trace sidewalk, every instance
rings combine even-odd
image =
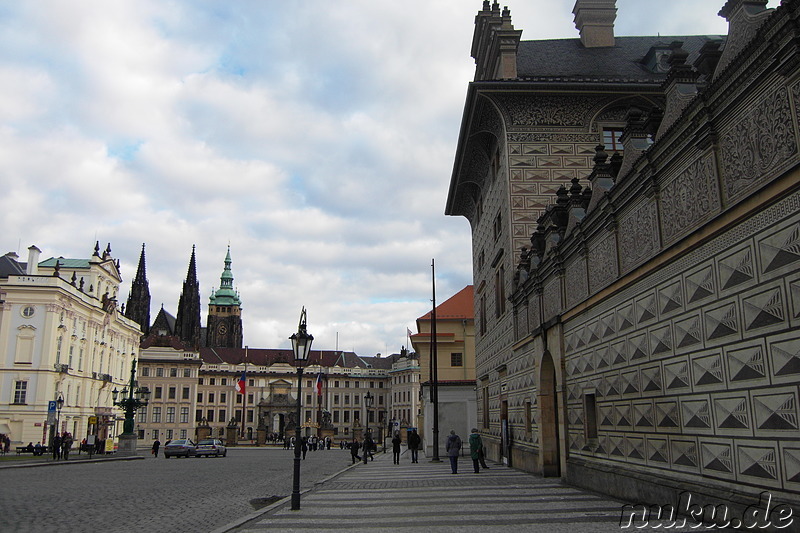
[[[53,460],[51,455],[37,457],[29,456],[22,458],[5,458],[0,461],[0,469],[25,468],[65,465],[102,462],[111,461],[122,461],[144,459],[144,452],[141,456],[137,456],[119,457],[114,454],[104,455],[94,455],[90,457],[88,454],[77,454],[71,455],[69,460]]]
[[[436,533],[452,531],[507,531],[511,528],[526,532],[549,532],[590,533],[620,531],[619,520],[623,503],[562,484],[558,479],[546,479],[489,462],[490,469],[474,474],[469,456],[459,458],[459,474],[451,475],[448,457],[442,457],[442,463],[433,463],[420,455],[420,463],[412,464],[408,453],[401,455],[401,465],[393,465],[391,453],[376,455],[375,461],[365,465],[359,463],[320,483],[312,490],[302,495],[300,511],[291,511],[287,498],[244,519],[219,529],[214,532],[258,533],[271,531],[292,532],[325,530],[415,532]]]

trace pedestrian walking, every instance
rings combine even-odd
[[[360,444],[356,438],[357,437],[353,437],[353,439],[350,445],[350,449],[352,461],[352,464],[355,464],[357,460],[360,462],[361,458],[358,454]]]
[[[478,432],[477,428],[473,428],[469,439],[470,455],[473,463],[474,473],[480,473],[479,462],[482,458],[483,447],[482,440]]]
[[[411,459],[412,463],[418,463],[418,453],[421,443],[421,439],[416,430],[414,428],[408,438],[408,447],[410,451],[411,455]]]
[[[308,437],[302,437],[301,442],[302,459],[305,460],[309,445],[308,441]]]
[[[446,443],[446,448],[450,461],[452,474],[457,474],[458,464],[458,459],[462,444],[460,437],[456,434],[455,430],[451,430]]]
[[[393,459],[394,464],[399,464],[400,459],[401,445],[402,441],[399,432],[396,431],[392,439],[392,443]]]
[[[372,438],[371,434],[368,433],[364,439],[363,450],[363,459],[365,464],[369,458],[374,461],[373,449],[375,448],[375,444]]]
[[[161,442],[157,439],[153,442],[152,446],[151,451],[154,456],[154,458],[157,458]]]

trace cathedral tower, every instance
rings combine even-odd
[[[241,301],[237,292],[233,286],[233,278],[231,267],[230,247],[228,247],[224,269],[221,275],[219,289],[213,292],[210,298],[207,322],[207,332],[206,345],[210,347],[218,347],[241,348],[243,343],[243,336],[241,314]]]
[[[143,335],[147,335],[149,331],[150,321],[150,310],[151,298],[149,288],[149,284],[146,275],[145,252],[145,244],[143,244],[136,275],[132,283],[125,311],[125,316],[136,322],[140,325]]]
[[[192,252],[186,279],[185,279],[179,301],[175,329],[175,335],[179,337],[183,341],[199,348],[201,336],[201,317],[199,283],[197,277],[196,269],[195,246],[193,246]]]

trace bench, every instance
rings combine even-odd
[[[38,453],[36,448],[30,449],[26,446],[17,446],[16,449],[16,454],[19,455],[26,453],[30,453],[35,456],[42,455],[47,452],[47,448],[43,446],[39,448]]]

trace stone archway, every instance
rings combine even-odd
[[[561,476],[560,467],[559,424],[557,394],[557,382],[555,366],[551,355],[547,350],[543,355],[541,360],[538,391],[539,397],[540,418],[539,422],[540,440],[540,458],[542,475],[546,477],[557,477]]]

